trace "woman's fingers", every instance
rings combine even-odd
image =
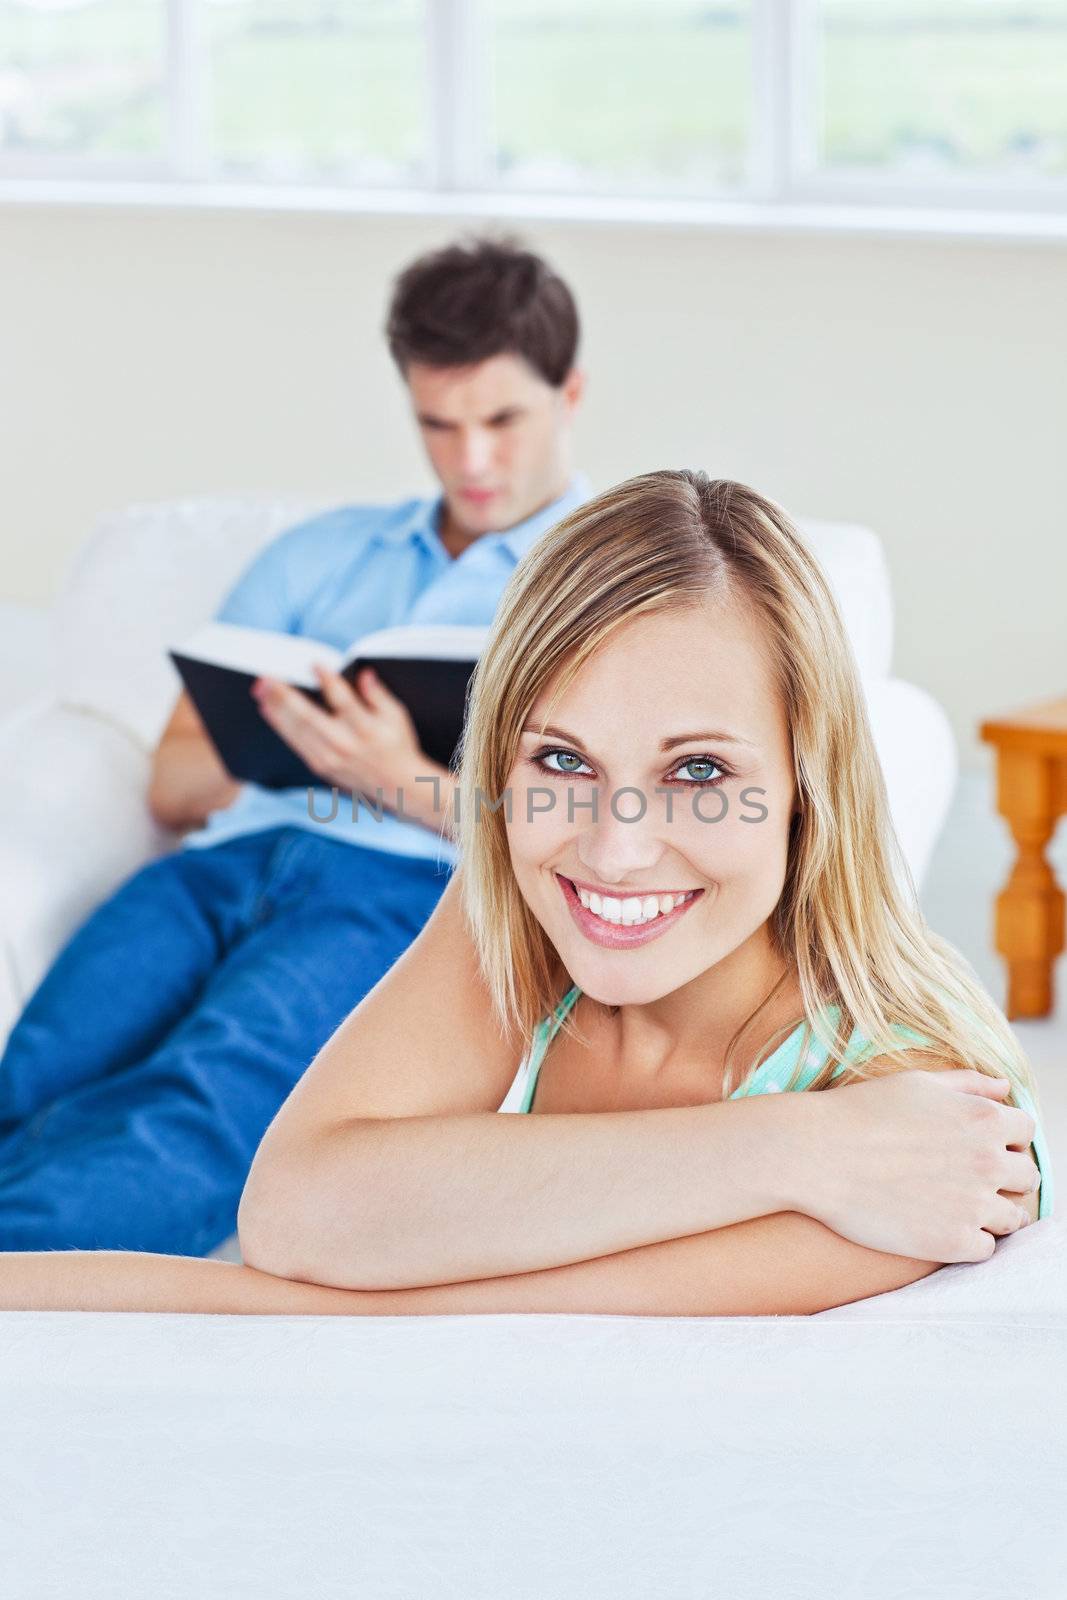
[[[998,1110],[982,1113],[998,1120],[1003,1133],[1005,1148],[1026,1153],[1032,1143],[1036,1130],[1036,1121],[1032,1114],[1019,1107],[1000,1103]],[[1012,1087],[1008,1079],[995,1078],[971,1069],[954,1069],[950,1074],[941,1074],[948,1087],[1002,1102],[1005,1094]]]
[[[1003,1114],[1007,1131],[1006,1145],[1010,1150],[1026,1152],[1032,1143],[1036,1132],[1036,1121],[1032,1114],[1018,1107],[1003,1107]]]
[[[1004,1163],[1001,1173],[999,1188],[1014,1193],[1028,1193],[1038,1188],[1041,1180],[1040,1172],[1032,1156],[1027,1153],[1018,1153],[1007,1151],[1005,1157]]]
[[[976,1094],[1002,1101],[1011,1088],[1010,1079],[991,1076],[973,1069],[955,1069],[948,1080],[949,1086],[962,1092]],[[1035,1120],[1032,1115],[1019,1107],[1004,1106],[1005,1117],[1011,1121],[1005,1121],[1004,1125],[1010,1136],[1005,1141],[1010,1148],[1026,1150],[1032,1141],[1036,1126]]]
[[[966,1255],[954,1259],[976,1263],[990,1259],[993,1255],[996,1247],[997,1237],[991,1230],[980,1230],[972,1250]]]
[[[962,1092],[975,1093],[993,1097],[1000,1097],[1010,1090],[1010,1081],[1005,1078],[994,1077],[974,1069],[954,1069],[950,1081],[950,1086]]]
[[[991,1205],[989,1215],[983,1226],[989,1232],[999,1237],[1015,1232],[1030,1221],[1030,1216],[1010,1194],[998,1193]]]

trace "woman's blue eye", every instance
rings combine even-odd
[[[688,758],[675,771],[676,775],[689,769],[689,780],[682,780],[688,786],[694,787],[720,784],[729,776],[728,771],[712,758]],[[587,763],[574,752],[557,749],[538,753],[534,760],[543,769],[562,775],[578,775],[579,769],[587,768]],[[558,762],[554,767],[552,761]]]
[[[711,774],[715,772],[725,775],[724,770],[717,765],[713,760],[705,758],[688,758],[677,771],[682,771],[686,768],[693,769],[705,769],[690,775],[694,783],[703,783],[711,780]]]
[[[572,752],[556,750],[547,752],[537,758],[545,765],[554,757],[562,763],[573,762],[579,767],[587,765],[582,759]],[[558,767],[548,766],[548,770],[569,774],[573,773],[578,769],[574,766],[562,765]]]

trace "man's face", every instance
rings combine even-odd
[[[563,492],[570,477],[569,438],[572,419],[582,391],[582,375],[574,370],[558,389],[549,384],[519,355],[501,354],[467,367],[437,367],[411,362],[405,373],[413,407],[431,464],[441,484],[452,531],[470,537],[505,530],[524,520]]]

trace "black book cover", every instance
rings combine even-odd
[[[253,673],[170,650],[170,654],[207,731],[232,777],[274,789],[325,785],[264,719],[250,689],[258,676],[279,676],[275,673]],[[365,666],[373,667],[385,686],[404,703],[412,717],[422,750],[434,761],[449,767],[457,750],[463,724],[467,689],[476,664],[474,660],[446,660],[425,658],[360,656],[345,665],[341,675],[354,687],[357,674]],[[318,705],[328,711],[321,688],[294,685]]]

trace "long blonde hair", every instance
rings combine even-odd
[[[805,1013],[734,1064],[734,1047],[753,1027],[770,996],[746,1019],[727,1049],[723,1096],[753,1072],[772,1045],[803,1021],[828,1054],[811,1087],[816,1089],[914,1065],[892,1030],[901,1025],[920,1034],[935,1057],[1002,1076],[1037,1099],[1032,1074],[1014,1035],[963,956],[927,926],[895,834],[855,659],[832,592],[817,560],[780,507],[740,483],[681,469],[637,476],[588,501],[538,540],[509,581],[472,682],[459,768],[460,897],[504,1037],[524,1047],[535,1024],[557,1005],[565,976],[558,955],[519,891],[511,865],[501,800],[518,753],[520,732],[537,698],[558,673],[557,694],[612,631],[638,614],[691,606],[711,594],[747,600],[764,625],[790,736],[800,815],[794,818],[783,890],[770,921],[774,947],[797,974]],[[867,1042],[834,1079],[855,1028]],[[823,1014],[828,1005],[840,1010],[834,1029]]]

